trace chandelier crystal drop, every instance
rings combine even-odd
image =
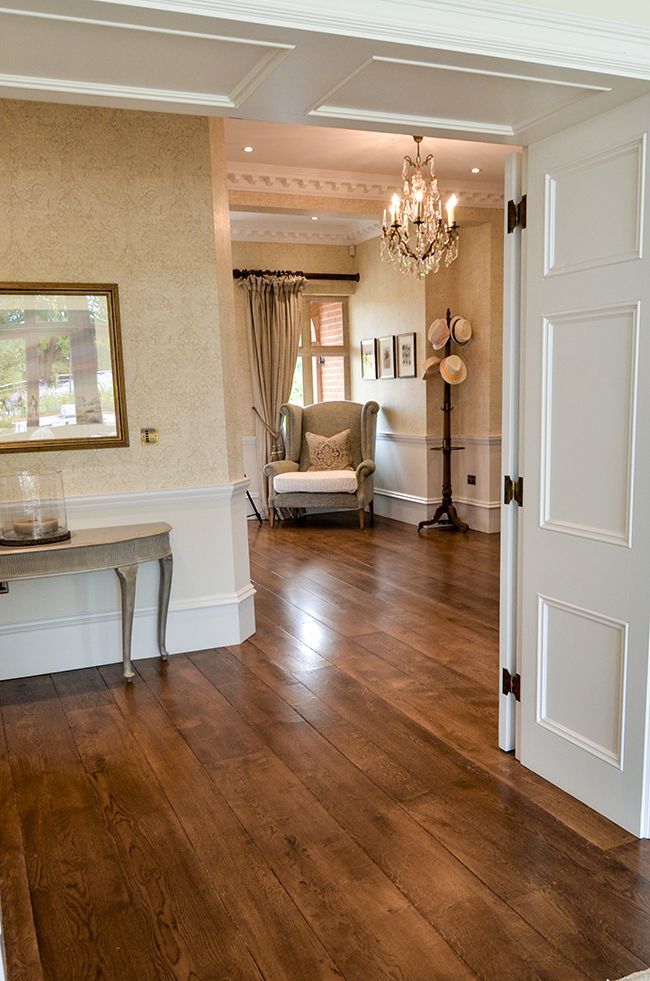
[[[454,219],[454,209],[457,202],[454,194],[446,203],[447,218],[443,218],[443,210],[434,167],[433,155],[429,154],[423,161],[420,156],[421,136],[413,136],[417,149],[415,160],[406,154],[402,170],[403,188],[402,197],[394,193],[388,213],[384,210],[382,226],[381,255],[383,260],[394,262],[400,271],[413,274],[422,280],[430,271],[437,272],[442,261],[448,267],[458,256],[458,229]]]

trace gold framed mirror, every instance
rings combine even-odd
[[[94,448],[129,446],[120,322],[118,285],[111,284],[0,283],[0,453]]]

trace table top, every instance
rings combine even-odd
[[[44,552],[68,551],[80,548],[114,544],[144,539],[167,533],[171,530],[171,526],[163,522],[157,522],[80,530],[71,532],[71,539],[54,544],[21,546],[17,547],[0,546],[0,557],[27,554],[33,555]]]

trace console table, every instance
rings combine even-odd
[[[160,567],[160,581],[158,603],[158,644],[161,658],[166,661],[166,626],[171,586],[173,562],[169,536],[171,525],[164,523],[141,524],[73,531],[70,540],[57,544],[21,547],[0,547],[0,582],[113,569],[118,576],[121,594],[123,674],[128,683],[135,677],[131,662],[131,646],[136,584],[139,564],[158,559]]]

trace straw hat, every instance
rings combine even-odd
[[[452,385],[463,383],[467,376],[467,367],[461,358],[456,355],[451,355],[440,362],[440,373],[444,381]]]
[[[468,343],[472,336],[472,328],[470,322],[464,318],[460,317],[454,317],[451,322],[450,330],[452,339],[457,345],[464,345]]]
[[[449,329],[445,318],[440,318],[433,321],[430,326],[428,332],[428,338],[435,351],[443,348],[449,339]]]
[[[429,358],[424,362],[423,379],[428,379],[438,373],[438,368],[441,359],[434,356]]]

